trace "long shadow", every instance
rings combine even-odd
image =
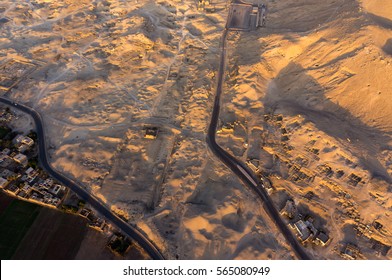
[[[236,39],[235,46],[231,59],[235,59],[236,63],[235,66],[253,65],[261,62],[262,55],[265,50],[264,46],[262,44],[259,40],[260,36],[259,32],[255,31],[256,32],[239,32],[239,37],[240,38]],[[243,47],[246,46],[246,48]]]
[[[367,14],[373,22],[382,27],[386,29],[388,29],[392,30],[392,20],[389,19],[381,16],[376,15],[372,13],[367,13]]]
[[[369,170],[374,178],[381,178],[391,184],[392,178],[384,166],[377,160],[377,155],[382,147],[391,140],[391,135],[376,128],[369,126],[353,115],[346,109],[331,101],[326,95],[326,91],[314,78],[307,74],[307,70],[295,63],[291,63],[283,69],[271,83],[267,93],[263,101],[267,111],[280,111],[287,115],[293,116],[300,115],[304,117],[306,121],[313,123],[317,128],[330,136],[343,142],[348,143],[347,139],[350,139],[355,155],[359,158],[362,165]]]
[[[389,39],[388,39],[382,48],[383,51],[387,54],[392,56],[392,38],[391,38]]]

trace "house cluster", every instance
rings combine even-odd
[[[343,244],[342,250],[340,252],[341,257],[345,259],[353,260],[357,259],[361,259],[364,257],[363,256],[360,249],[356,244],[350,243],[345,243],[347,244]],[[372,237],[371,236],[368,240],[370,244],[370,248],[374,250],[377,254],[384,256],[386,256],[391,248],[391,246],[387,244],[383,243],[383,241],[381,241]]]
[[[61,202],[61,200],[67,190],[64,186],[54,183],[53,179],[49,178],[44,178],[46,175],[31,167],[23,167],[13,171],[5,168],[0,168],[0,188],[3,188],[7,192],[20,198],[21,198],[57,207]]]
[[[281,210],[281,214],[285,216],[290,220],[294,220],[288,225],[295,231],[298,238],[301,242],[305,244],[307,242],[312,242],[317,245],[325,246],[329,243],[330,239],[327,233],[322,230],[318,229],[314,224],[315,221],[313,217],[309,216],[309,215],[304,218],[303,219],[301,214],[297,213],[297,209],[294,201],[289,198],[286,203],[284,208]]]
[[[65,187],[55,183],[52,178],[47,178],[47,174],[37,169],[36,164],[29,164],[29,158],[34,157],[34,152],[31,151],[34,145],[34,140],[28,136],[18,135],[12,140],[12,144],[10,147],[4,148],[0,151],[0,188],[11,194],[20,198],[56,207],[60,204],[63,197],[66,191]]]
[[[7,122],[11,121],[14,116],[12,112],[8,109],[0,109],[0,122]]]
[[[92,210],[87,208],[83,208],[79,213],[80,216],[87,218],[87,219],[89,222],[89,226],[97,230],[102,231],[103,231],[108,228],[108,225],[105,220],[96,216]]]
[[[12,150],[9,148],[4,148],[0,153],[0,167],[6,168],[11,165],[13,161],[23,166],[24,167],[26,167],[28,163],[28,158],[24,153],[26,152],[33,147],[34,143],[34,140],[29,137],[21,135],[17,135],[12,141],[13,145]]]
[[[62,197],[64,196],[66,189],[65,187],[58,184],[55,184],[51,178],[43,180],[39,180],[32,185],[31,186],[28,182],[24,182],[21,186],[22,186],[17,194],[17,196],[45,204],[54,206],[56,207],[60,205]]]

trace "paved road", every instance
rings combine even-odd
[[[103,216],[114,225],[120,229],[124,233],[140,244],[140,245],[150,256],[153,259],[163,260],[165,258],[155,245],[144,235],[138,230],[123,220],[112,212],[102,203],[88,192],[80,185],[52,168],[51,164],[49,162],[46,151],[46,146],[43,122],[39,113],[33,109],[22,104],[19,104],[0,96],[0,102],[4,104],[15,108],[28,114],[33,117],[36,125],[36,129],[38,136],[39,159],[42,166],[52,177],[64,185],[68,187],[80,197],[91,205]]]
[[[228,31],[227,24],[223,34],[221,44],[221,50],[220,65],[218,71],[218,77],[214,105],[206,140],[208,145],[214,154],[227,166],[248,186],[254,191],[263,202],[266,211],[284,236],[295,252],[298,258],[305,260],[310,259],[309,255],[305,251],[282,219],[279,212],[275,207],[271,199],[260,180],[256,178],[254,174],[249,170],[247,166],[229,154],[218,145],[216,141],[216,131],[219,118],[220,108],[220,97],[222,93],[223,81],[225,69],[226,45],[226,39]]]

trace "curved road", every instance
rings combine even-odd
[[[46,149],[46,145],[42,118],[39,113],[33,109],[22,104],[16,103],[3,97],[0,97],[0,102],[6,105],[11,106],[32,116],[36,125],[38,137],[39,158],[42,166],[52,177],[64,185],[68,187],[79,196],[93,207],[110,222],[138,243],[150,256],[153,259],[163,260],[165,258],[155,245],[143,234],[138,230],[130,225],[112,212],[103,204],[98,199],[93,196],[77,183],[73,181],[54,169],[52,167],[48,160]]]
[[[222,35],[220,65],[218,71],[216,93],[213,110],[206,140],[208,145],[214,154],[228,167],[249,187],[253,190],[264,203],[265,210],[284,236],[295,252],[298,258],[305,260],[311,259],[305,251],[282,219],[279,213],[263,185],[246,166],[228,153],[219,146],[216,141],[216,131],[219,118],[220,108],[220,97],[222,93],[223,82],[223,78],[225,70],[226,44],[226,39],[228,31],[227,25]]]

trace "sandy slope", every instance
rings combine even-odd
[[[266,28],[250,34],[232,34],[230,41],[230,77],[227,83],[226,105],[222,119],[224,123],[237,122],[232,134],[222,134],[220,141],[235,154],[244,158],[260,160],[260,167],[269,173],[278,190],[273,194],[279,206],[284,207],[284,197],[291,197],[300,205],[306,205],[302,214],[309,214],[321,222],[333,238],[331,244],[325,249],[309,246],[310,250],[320,257],[337,258],[337,253],[348,241],[360,246],[364,258],[390,258],[391,251],[387,256],[379,256],[372,248],[372,238],[391,246],[390,223],[392,170],[391,165],[391,136],[392,128],[390,118],[392,111],[390,75],[392,70],[392,59],[389,47],[391,32],[390,24],[392,16],[388,1],[316,1],[269,1],[269,13]],[[379,232],[371,226],[376,219],[382,222],[385,231]],[[352,174],[362,178],[360,183],[355,187],[349,182]],[[297,168],[310,179],[297,180]],[[304,197],[310,190],[316,197],[310,201]],[[334,175],[326,177],[325,166],[330,167]],[[339,170],[345,173],[341,178],[336,175]],[[244,129],[248,135],[243,136]],[[262,146],[264,151],[258,152]]]

